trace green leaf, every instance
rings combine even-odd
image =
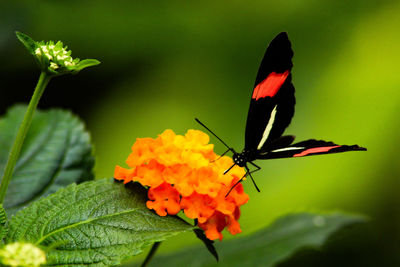
[[[0,204],[0,244],[1,242],[1,241],[5,236],[7,232],[7,226],[6,228],[7,219],[7,215],[4,209],[2,204]]]
[[[160,217],[146,207],[147,192],[141,185],[130,183],[128,187],[108,179],[101,180],[86,182],[79,185],[74,184],[34,203],[28,207],[20,211],[11,220],[7,237],[7,242],[13,242],[21,240],[45,247],[52,248],[46,253],[49,265],[76,266],[90,265],[101,266],[107,266],[119,264],[121,260],[141,253],[143,248],[157,242],[162,241],[169,237],[185,231],[191,231],[194,227],[175,216]]]
[[[207,238],[203,230],[201,229],[195,229],[193,230],[196,235],[197,238],[203,242],[209,252],[213,255],[217,262],[219,259],[218,254],[214,246],[214,241]]]
[[[92,171],[94,163],[94,158],[92,154],[92,148],[89,134],[84,130],[84,125],[78,118],[67,111],[54,109],[46,111],[36,111],[30,128],[27,135],[19,158],[16,164],[13,176],[8,188],[4,206],[9,215],[13,214],[19,209],[27,205],[40,197],[48,195],[74,182],[78,183],[83,181],[92,179],[93,175]],[[25,106],[16,106],[8,110],[6,117],[0,119],[0,173],[3,173],[7,159],[16,135],[19,126],[22,121],[26,108]]]
[[[72,73],[75,74],[82,70],[82,69],[93,66],[100,64],[101,62],[95,59],[84,59],[86,60],[81,60],[77,65],[73,67]]]
[[[32,55],[35,55],[35,51],[38,46],[36,42],[30,37],[27,35],[17,31],[15,32],[17,37],[21,42],[27,49]]]
[[[235,239],[225,242],[221,242],[216,245],[221,260],[217,264],[215,260],[208,256],[206,251],[200,247],[185,250],[173,255],[155,258],[149,266],[183,266],[261,266],[265,267],[272,266],[288,258],[301,248],[308,247],[312,247],[317,248],[323,245],[326,239],[336,231],[345,226],[356,223],[364,222],[366,219],[360,216],[337,213],[328,215],[321,215],[306,213],[288,215],[280,218],[273,223],[268,227],[249,236]]]

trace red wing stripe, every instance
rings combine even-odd
[[[327,152],[332,149],[334,148],[341,147],[338,145],[336,146],[318,147],[307,149],[303,151],[300,153],[293,155],[293,157],[298,157],[305,156],[310,154],[323,152]]]
[[[266,79],[265,79],[260,83],[256,86],[253,92],[252,98],[256,100],[267,97],[267,96],[271,97],[275,96],[275,95],[279,90],[289,74],[289,70],[288,70],[283,73],[279,73],[273,72],[268,75]]]

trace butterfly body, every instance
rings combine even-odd
[[[285,130],[290,123],[294,114],[295,100],[295,89],[292,83],[292,62],[293,52],[286,32],[281,32],[270,43],[261,62],[256,78],[251,97],[245,132],[245,146],[242,152],[238,153],[217,136],[213,132],[197,119],[196,120],[222,142],[228,149],[221,156],[230,151],[233,152],[233,158],[234,164],[224,173],[227,173],[233,166],[237,165],[246,169],[246,174],[239,182],[249,174],[258,191],[258,189],[250,173],[257,171],[261,168],[252,162],[258,159],[267,159],[301,157],[322,154],[326,154],[361,150],[365,151],[367,149],[356,145],[340,145],[327,141],[311,139],[292,144],[296,138],[291,135],[282,136]],[[256,169],[251,172],[247,164],[253,165]]]

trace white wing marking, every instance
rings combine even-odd
[[[261,140],[257,147],[258,150],[260,150],[264,144],[268,137],[273,125],[275,119],[277,106],[276,104],[272,112],[268,123],[265,129]]]
[[[295,150],[303,149],[306,147],[285,147],[287,148],[282,148],[270,151],[271,152],[282,152],[286,151]]]

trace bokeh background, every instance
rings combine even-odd
[[[40,103],[40,108],[59,107],[71,109],[86,122],[96,148],[96,177],[111,177],[116,164],[123,165],[133,143],[137,137],[153,137],[169,128],[182,135],[189,129],[202,129],[193,119],[197,116],[233,147],[240,151],[244,144],[244,129],[252,87],[259,64],[268,43],[278,32],[287,31],[295,52],[293,74],[297,100],[295,116],[286,133],[296,135],[298,140],[313,138],[335,141],[340,144],[357,144],[367,147],[368,151],[314,157],[256,162],[263,170],[254,175],[262,192],[257,193],[250,182],[243,183],[251,199],[243,208],[240,222],[244,236],[264,227],[278,216],[295,211],[324,211],[341,210],[369,215],[371,223],[361,232],[319,251],[301,253],[294,260],[293,266],[311,266],[317,258],[327,266],[338,259],[353,266],[400,266],[400,162],[399,158],[400,104],[400,1],[339,1],[335,0],[241,1],[192,1],[60,1],[2,1],[0,7],[0,114],[4,114],[8,107],[17,102],[28,102],[39,74],[33,59],[16,39],[14,30],[22,31],[37,40],[61,40],[71,48],[75,57],[99,59],[103,64],[83,71],[79,75],[56,78],[51,82]],[[197,242],[190,234],[176,237],[162,246],[161,253],[166,253]],[[225,148],[212,137],[216,151],[222,153]],[[227,232],[225,238],[231,238]]]

